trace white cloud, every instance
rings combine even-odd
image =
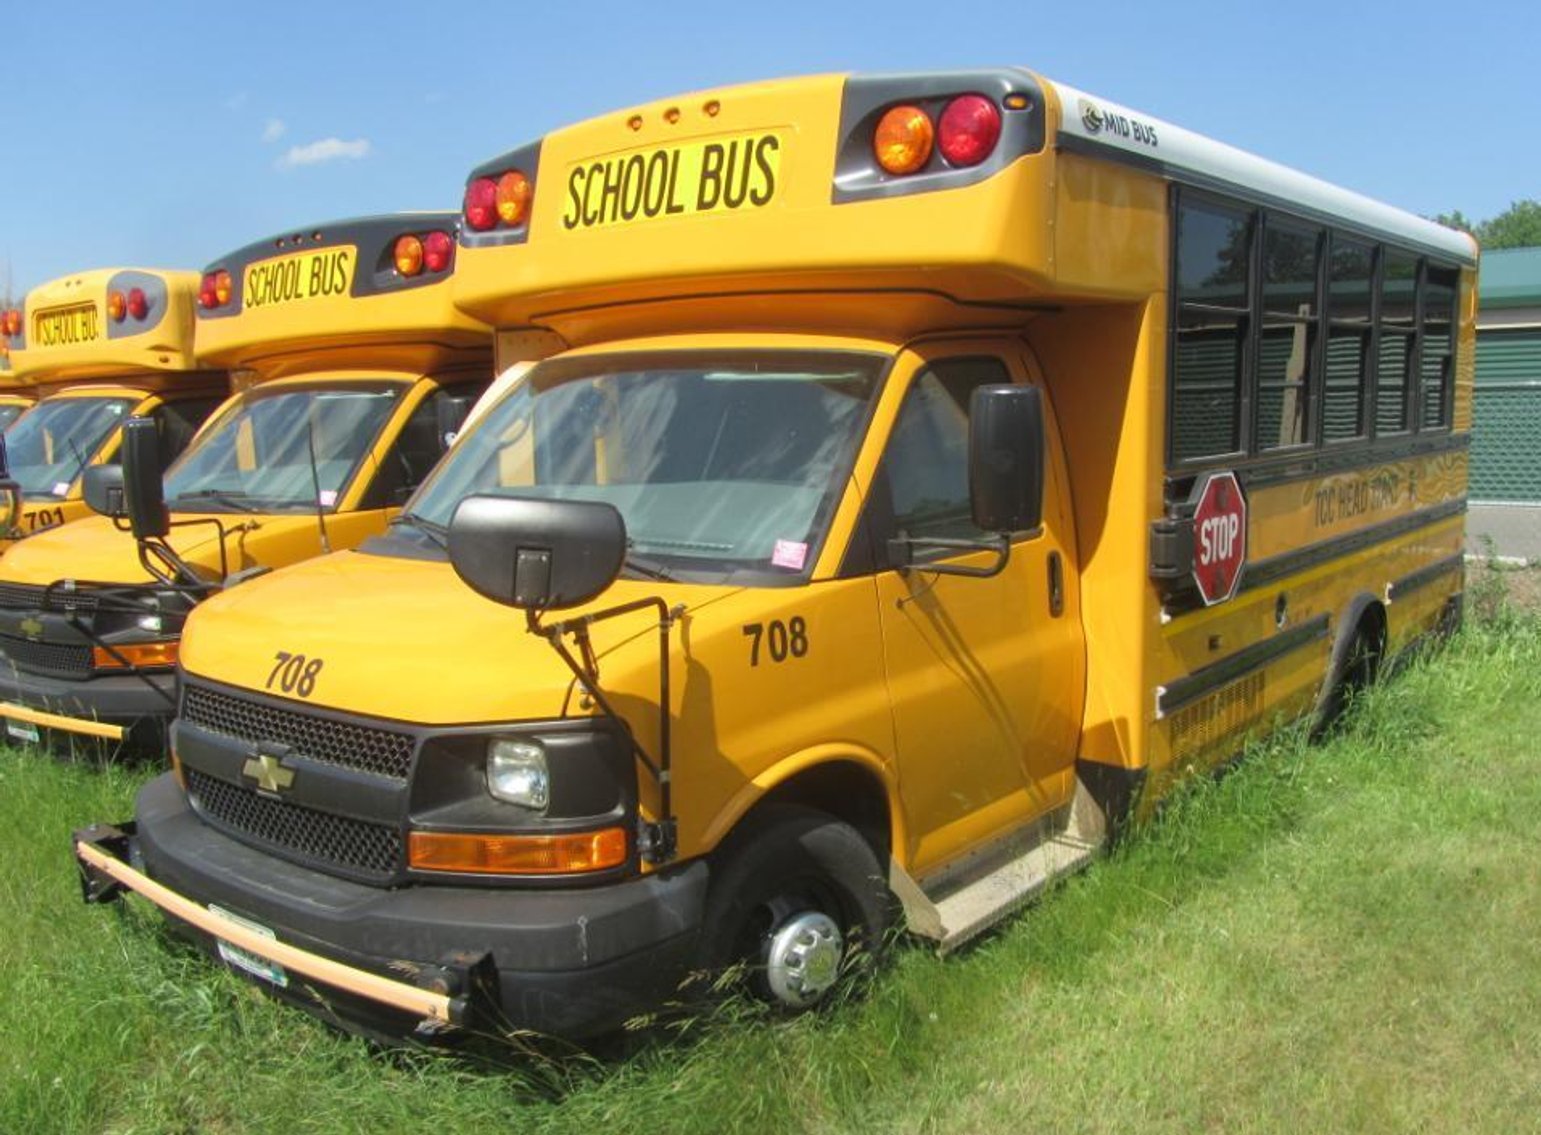
[[[248,102],[249,96],[247,92],[243,91],[232,94],[223,101],[224,108],[233,111],[238,111],[244,108]]]
[[[265,124],[261,135],[263,143],[271,143],[277,141],[285,134],[287,129],[286,124],[279,118],[269,118]]]
[[[312,165],[340,159],[358,160],[366,157],[371,151],[371,143],[366,139],[347,141],[332,137],[291,148],[275,162],[278,169],[290,169],[300,166]]]

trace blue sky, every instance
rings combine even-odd
[[[0,138],[0,292],[8,269],[14,292],[77,269],[113,265],[199,268],[226,251],[277,231],[365,213],[458,206],[465,174],[474,164],[568,122],[674,93],[778,75],[1018,64],[1422,214],[1458,208],[1474,219],[1489,217],[1520,197],[1541,197],[1536,60],[1541,4],[1366,2],[1072,4],[912,2],[630,3],[400,5],[316,0],[306,3],[79,2],[66,8],[13,0],[0,23],[0,94],[7,109]]]

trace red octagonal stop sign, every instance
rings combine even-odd
[[[1235,594],[1246,559],[1247,524],[1247,504],[1240,485],[1234,473],[1227,471],[1207,474],[1195,490],[1196,503],[1193,518],[1194,549],[1192,575],[1206,606],[1228,600]]]

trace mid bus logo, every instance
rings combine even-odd
[[[1194,495],[1192,576],[1206,607],[1229,599],[1236,593],[1246,558],[1247,530],[1247,504],[1239,482],[1232,471],[1209,473],[1197,486]]]
[[[1088,99],[1082,98],[1079,102],[1080,117],[1084,128],[1091,134],[1097,134],[1101,132],[1104,122],[1104,117],[1097,105]]]

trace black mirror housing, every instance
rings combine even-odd
[[[122,426],[121,461],[123,501],[133,535],[139,540],[164,538],[169,533],[170,519],[165,500],[159,449],[159,437],[155,422],[149,418],[131,417]]]
[[[448,531],[448,554],[456,573],[476,592],[501,604],[534,611],[574,607],[592,600],[612,584],[623,566],[627,545],[624,519],[613,506],[602,502],[546,500],[483,494],[465,497],[455,509]]]
[[[989,532],[1004,533],[1033,530],[1041,525],[1045,479],[1045,416],[1041,391],[1032,386],[992,385],[975,388],[971,397],[969,433],[969,482],[971,507],[974,524]]]
[[[120,465],[98,465],[87,468],[82,475],[82,495],[87,506],[97,513],[112,518],[122,517],[125,511],[123,473]]]

